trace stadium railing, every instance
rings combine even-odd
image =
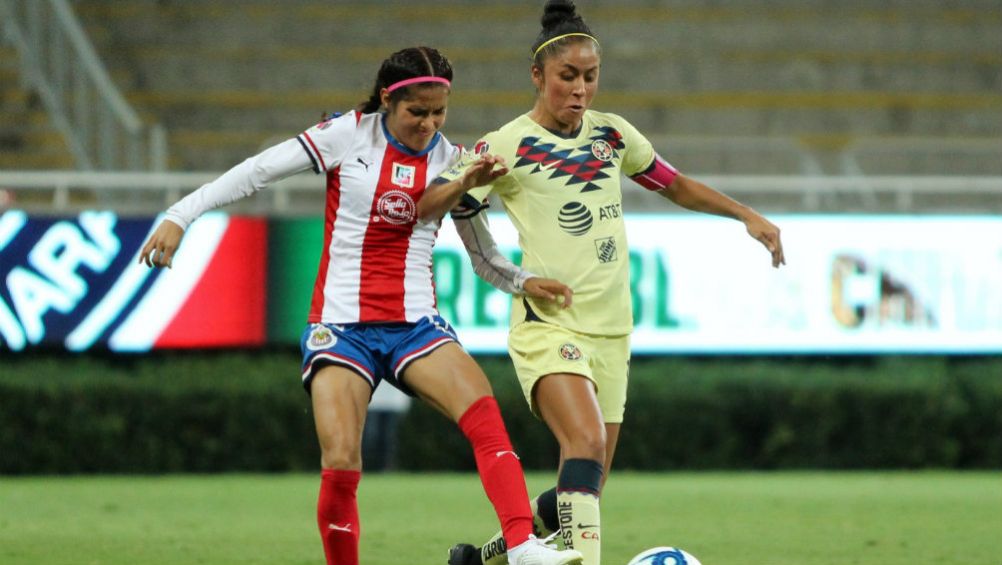
[[[64,136],[79,169],[165,170],[167,161],[167,133],[160,124],[145,125],[114,84],[70,6],[66,0],[35,0],[28,2],[0,0],[4,36],[20,53],[22,78],[25,87],[37,91],[54,124]]]
[[[702,181],[763,211],[793,213],[828,213],[851,212],[876,213],[1002,213],[1002,176],[949,176],[865,175],[821,176],[799,175],[694,175]],[[0,208],[19,208],[30,212],[60,214],[89,209],[110,209],[126,214],[146,214],[157,213],[189,192],[219,176],[220,172],[172,172],[168,173],[73,171],[0,171]],[[325,181],[312,174],[300,174],[281,181],[257,195],[228,206],[228,210],[243,214],[301,216],[316,215],[323,207]],[[651,210],[649,194],[631,182],[623,182],[624,209],[630,213]]]

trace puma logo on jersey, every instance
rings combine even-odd
[[[366,171],[368,171],[368,169],[371,164],[372,163],[364,161],[361,157],[358,157],[356,161],[364,166]]]

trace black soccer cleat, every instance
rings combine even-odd
[[[480,549],[473,545],[464,543],[454,545],[449,551],[448,560],[448,565],[482,565]]]

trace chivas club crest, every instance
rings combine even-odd
[[[307,347],[312,350],[318,350],[327,348],[332,346],[336,343],[337,339],[331,330],[325,326],[318,324],[311,331],[309,339],[307,343]]]

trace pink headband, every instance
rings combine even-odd
[[[402,80],[392,84],[387,88],[387,92],[390,93],[399,88],[418,83],[429,82],[440,83],[449,86],[451,82],[447,79],[442,77],[430,76],[420,76],[414,78]]]

